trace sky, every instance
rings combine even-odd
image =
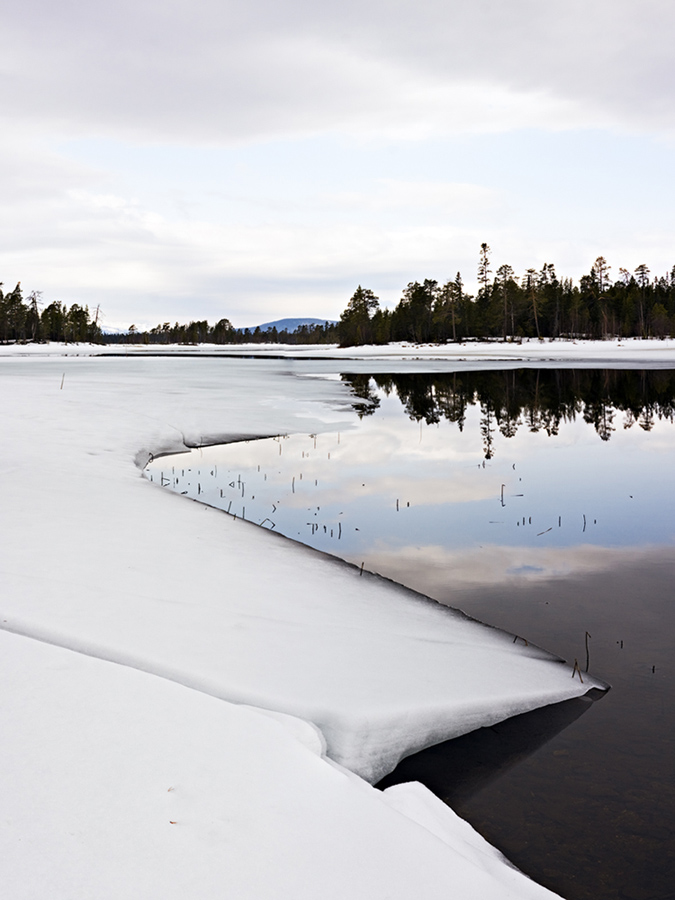
[[[394,306],[409,281],[431,278],[444,282],[460,271],[468,290],[475,289],[479,246],[490,244],[494,269],[507,262],[519,273],[553,262],[559,275],[578,279],[604,254],[614,275],[644,263],[658,276],[675,265],[675,54],[675,3],[658,0],[346,0],[339,4],[301,0],[59,0],[0,0],[0,282],[42,292],[43,300],[100,306],[104,328],[149,327],[165,321],[229,318],[236,327],[288,316],[338,317],[358,284],[373,290],[384,306]]]

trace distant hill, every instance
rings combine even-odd
[[[322,319],[306,317],[304,318],[285,318],[273,321],[262,323],[258,326],[248,326],[248,330],[252,332],[258,327],[263,331],[267,331],[275,328],[279,331],[285,330],[292,332],[302,325],[319,325],[323,326],[327,322],[330,324],[338,324],[335,320]],[[243,331],[247,329],[239,327],[238,331]]]

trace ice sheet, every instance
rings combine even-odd
[[[406,785],[404,792],[382,794],[323,759],[311,748],[313,729],[299,720],[276,720],[149,675],[12,635],[0,633],[2,804],[0,831],[3,896],[24,900],[47,896],[53,900],[145,900],[149,898],[265,900],[310,900],[442,898],[528,898],[544,900],[554,896],[510,867],[463,822],[419,785]]]
[[[345,398],[344,386],[321,379],[295,378],[282,361],[123,359],[6,361],[1,365],[3,434],[3,626],[156,673],[228,700],[285,712],[315,723],[325,735],[330,757],[369,780],[378,780],[406,753],[527,710],[583,693],[594,682],[571,678],[571,670],[536,650],[388,582],[206,507],[162,491],[143,479],[134,459],[146,452],[178,445],[189,436],[322,428],[341,416],[319,400]]]
[[[0,745],[3,773],[2,857],[4,891],[15,900],[44,895],[57,898],[214,897],[496,898],[552,896],[516,871],[419,785],[379,795],[361,778],[375,780],[419,748],[534,707],[578,695],[596,682],[571,677],[571,667],[411,592],[149,484],[139,469],[150,454],[212,439],[350,427],[346,387],[289,362],[209,359],[0,358],[0,497],[0,629],[2,675]]]

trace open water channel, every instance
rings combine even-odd
[[[675,371],[531,369],[423,374],[341,374],[351,391],[357,425],[341,433],[299,434],[207,447],[154,460],[146,469],[147,477],[165,487],[393,579],[557,653],[613,685],[608,695],[558,704],[443,744],[406,759],[380,786],[408,780],[422,781],[531,876],[569,899],[667,900],[675,897],[675,399]]]

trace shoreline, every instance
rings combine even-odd
[[[468,363],[480,362],[546,364],[557,362],[582,366],[594,366],[644,363],[657,366],[675,365],[675,338],[659,339],[626,338],[602,341],[594,340],[549,340],[525,339],[521,341],[468,342],[461,344],[416,344],[404,343],[341,348],[337,345],[240,344],[159,345],[127,344],[22,344],[0,345],[0,358],[72,357],[175,358],[251,358],[275,360],[293,359],[302,360],[345,360],[457,362]]]

